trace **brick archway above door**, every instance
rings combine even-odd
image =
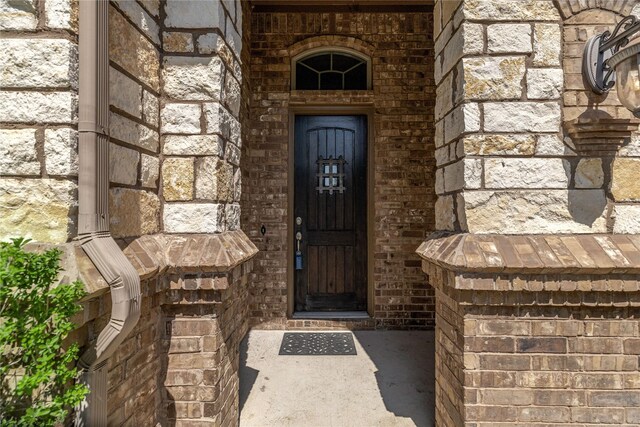
[[[320,36],[310,37],[295,43],[288,47],[288,52],[290,57],[294,57],[305,51],[321,47],[338,47],[349,48],[364,54],[369,57],[373,57],[375,52],[375,47],[368,43],[357,38],[337,35],[324,35]]]

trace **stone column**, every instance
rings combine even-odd
[[[635,208],[637,184],[629,178],[635,169],[635,135],[608,155],[580,150],[567,121],[591,110],[606,111],[613,119],[628,119],[613,96],[595,98],[579,82],[582,47],[588,34],[605,31],[609,22],[619,21],[630,9],[629,2],[600,2],[529,0],[462,0],[436,2],[436,129],[437,191],[436,224],[444,232],[431,236],[418,250],[431,283],[436,287],[436,423],[440,426],[474,426],[554,424],[573,425],[592,423],[637,425],[638,421],[638,316],[640,304],[640,241],[635,234],[606,234],[639,232],[630,216]],[[619,220],[611,213],[619,211],[624,214]]]
[[[162,187],[164,231],[170,233],[214,233],[239,229],[240,165],[241,132],[240,117],[242,70],[241,66],[242,34],[242,16],[241,3],[233,1],[188,1],[168,0],[164,8],[166,15],[162,34],[164,51],[162,75],[164,84],[161,117],[162,151],[164,158],[162,165]]]

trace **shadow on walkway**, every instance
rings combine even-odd
[[[416,426],[434,426],[435,402],[435,358],[433,342],[433,333],[426,336],[424,332],[384,331],[355,331],[354,335],[377,369],[375,376],[379,390],[387,410],[399,417],[411,418]]]

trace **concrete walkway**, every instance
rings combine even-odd
[[[353,331],[358,356],[278,356],[284,331],[254,331],[249,333],[242,346],[240,376],[240,427],[292,426],[311,427],[434,426],[434,332],[408,331]]]

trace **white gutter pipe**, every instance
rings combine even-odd
[[[79,365],[83,371],[81,380],[89,387],[89,393],[76,412],[75,424],[79,426],[98,427],[107,425],[107,360],[134,328],[140,316],[140,304],[141,300],[139,275],[109,233],[108,196],[109,184],[109,109],[108,0],[81,0],[79,4],[79,160],[78,194],[79,200],[78,240],[82,248],[110,287],[112,304],[111,317],[108,324],[80,358]]]

